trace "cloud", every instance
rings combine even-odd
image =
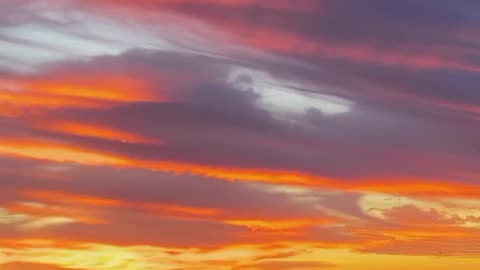
[[[307,269],[313,269],[311,268],[319,269],[330,268],[335,267],[335,265],[328,263],[319,262],[301,261],[288,262],[282,261],[277,261],[271,260],[273,261],[267,261],[261,262],[251,266],[247,266],[243,269],[259,269],[263,270],[276,269],[292,269],[296,270]]]
[[[262,87],[248,82],[256,79],[255,74],[243,73],[247,85],[230,79],[236,65],[224,60],[190,54],[141,50],[134,50],[118,56],[103,56],[84,63],[67,62],[57,64],[37,75],[21,76],[20,80],[32,86],[21,93],[13,94],[12,98],[44,95],[42,99],[31,97],[18,104],[5,103],[21,113],[5,117],[6,126],[15,132],[4,136],[2,152],[41,159],[47,156],[55,160],[93,164],[106,164],[212,175],[218,177],[282,183],[309,184],[338,188],[344,186],[351,190],[391,192],[393,188],[383,187],[374,183],[385,181],[395,185],[398,192],[447,194],[453,186],[465,195],[477,194],[477,189],[471,186],[475,172],[476,145],[474,139],[479,131],[471,125],[473,120],[463,115],[448,115],[459,118],[459,122],[453,122],[440,111],[436,104],[427,109],[421,101],[407,105],[402,99],[390,100],[379,97],[385,104],[372,102],[369,93],[350,95],[353,104],[348,111],[333,114],[321,105],[307,104],[303,112],[280,111],[276,109],[284,101],[268,103],[269,94]],[[307,78],[299,79],[300,74],[282,79],[283,72],[269,66],[274,64],[266,60],[261,65],[270,79],[282,83],[286,93],[302,96],[306,90],[290,89],[289,81],[307,85],[315,82]],[[331,96],[330,91],[319,88],[310,90],[322,100],[321,95]],[[449,148],[462,151],[463,155],[448,155]],[[432,189],[432,182],[442,182],[444,187]],[[413,182],[421,182],[416,188],[401,189],[400,185],[413,187]],[[430,132],[439,134],[431,139]],[[98,77],[99,71],[104,75],[103,79]],[[90,87],[84,84],[88,78]],[[202,64],[201,72],[196,72]],[[429,121],[428,127],[422,124]],[[24,145],[23,150],[17,146]]]
[[[69,268],[66,268],[60,267],[53,265],[43,264],[39,264],[23,262],[19,262],[17,263],[11,263],[2,265],[2,269],[8,270],[12,269],[19,270],[65,270]]]
[[[465,226],[468,218],[463,218],[454,214],[441,212],[435,209],[426,210],[422,210],[413,205],[406,205],[384,210],[382,210],[384,220],[380,221],[370,225],[374,230],[366,230],[373,234],[382,235],[387,237],[381,245],[369,247],[360,247],[358,250],[362,252],[373,252],[391,254],[426,255],[441,256],[476,256],[478,253],[478,227],[473,227]],[[353,226],[352,230],[363,230],[366,228],[357,227]]]
[[[478,255],[479,186],[478,181],[480,98],[477,91],[479,66],[476,1],[364,1],[217,0],[113,1],[8,0],[0,2],[0,190],[0,212],[9,218],[0,220],[0,262],[7,267],[42,269],[46,267],[86,270],[101,268],[134,270],[211,269],[292,269],[378,267],[397,269],[408,263],[426,269],[434,268],[440,256],[443,266],[475,264],[463,257]],[[31,264],[17,263],[31,257]],[[344,261],[363,262],[353,266]]]

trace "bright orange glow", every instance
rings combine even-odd
[[[145,88],[148,87],[140,81],[122,76],[118,75],[104,75],[98,76],[89,76],[87,83],[84,78],[78,77],[70,75],[57,81],[38,81],[27,84],[26,88],[31,89],[35,92],[53,95],[62,95],[72,97],[81,98],[96,99],[114,101],[137,101],[154,99],[155,97],[147,93]]]
[[[55,121],[57,122],[42,123],[41,128],[47,128],[54,131],[81,136],[95,137],[110,140],[116,140],[134,143],[158,143],[158,141],[156,140],[146,138],[139,135],[117,129],[111,128],[106,126],[102,126],[97,124],[90,124],[75,122],[67,122]]]
[[[430,196],[453,196],[461,194],[462,196],[475,197],[480,194],[480,188],[474,185],[452,183],[451,181],[427,179],[394,179],[375,179],[375,181],[367,180],[362,180],[360,185],[356,184],[349,185],[344,185],[343,187],[361,191],[378,192],[382,192],[395,194],[407,194],[418,195],[427,194]],[[378,185],[383,182],[388,182],[388,185]]]
[[[53,108],[64,108],[69,106],[85,108],[104,106],[105,104],[100,101],[86,98],[75,97],[64,95],[48,94],[44,93],[22,92],[16,92],[0,91],[0,102],[3,106],[0,112],[8,109],[15,113],[9,113],[12,115],[19,115],[25,110],[32,110],[46,108],[52,109]]]
[[[91,196],[81,195],[63,192],[44,190],[34,190],[30,191],[24,192],[24,195],[30,198],[45,201],[59,201],[69,203],[74,203],[91,205],[96,206],[119,206],[123,204],[122,202],[115,200],[104,198],[99,198]]]
[[[15,85],[15,89],[2,89],[0,80],[0,104],[4,106],[0,110],[0,114],[7,115],[17,115],[26,110],[30,111],[35,110],[73,107],[86,108],[110,106],[114,102],[148,101],[149,100],[163,101],[167,99],[159,93],[154,94],[149,92],[148,85],[141,81],[119,75],[88,76],[88,78],[76,77],[70,74],[59,74],[66,77],[55,80],[33,79],[17,79],[13,81]]]
[[[316,224],[324,224],[326,220],[226,220],[225,223],[230,224],[241,226],[244,226],[254,231],[259,230],[286,230],[300,228]]]
[[[217,216],[223,212],[217,209],[197,207],[184,206],[180,205],[162,204],[142,204],[141,207],[156,212],[170,215],[179,216],[198,216],[202,217]]]
[[[95,165],[107,164],[116,165],[126,164],[123,160],[115,157],[98,153],[91,151],[87,151],[71,147],[59,145],[17,140],[0,140],[0,153],[38,159],[48,160],[62,162],[75,162],[84,164]]]
[[[248,168],[230,168],[191,164],[186,163],[166,162],[145,162],[143,166],[150,168],[168,172],[200,174],[208,176],[215,177],[232,181],[240,180],[245,181],[257,181],[271,183],[305,185],[313,184],[320,185],[326,185],[331,184],[332,179],[315,176],[299,172],[294,172],[275,170]]]

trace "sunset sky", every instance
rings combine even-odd
[[[480,270],[480,0],[0,0],[0,270],[427,270]]]

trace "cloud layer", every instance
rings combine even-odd
[[[361,270],[379,266],[386,268],[450,269],[461,264],[466,269],[478,269],[480,250],[480,186],[478,182],[480,171],[480,94],[476,88],[480,81],[480,41],[476,36],[480,5],[477,1],[329,1],[176,0],[154,1],[4,0],[0,5],[0,190],[0,269],[52,270],[71,269],[86,270],[109,269],[147,270],[212,269],[218,270],[321,269]]]

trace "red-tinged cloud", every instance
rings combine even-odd
[[[260,2],[252,0],[228,0],[224,1],[212,0],[201,0],[197,1],[189,0],[168,0],[159,2],[154,0],[141,0],[139,1],[125,1],[121,4],[134,8],[169,8],[187,5],[208,5],[238,8],[246,8],[253,7],[277,10],[295,10],[306,11],[319,6],[320,2],[309,0],[304,0],[297,3],[290,0],[278,0],[276,1],[268,0]],[[118,5],[115,1],[103,0],[96,3],[97,4],[105,4],[113,6]]]
[[[263,1],[259,4],[255,1],[218,1],[214,0],[200,1],[183,0],[163,1],[148,1],[127,1],[120,3],[109,1],[97,1],[89,3],[95,10],[95,5],[102,7],[105,3],[108,10],[120,10],[128,16],[141,17],[153,10],[196,18],[200,21],[206,22],[219,31],[226,33],[234,44],[240,43],[253,48],[301,57],[326,59],[330,58],[386,66],[405,66],[411,69],[457,69],[473,72],[479,72],[479,64],[466,60],[476,53],[467,46],[472,41],[468,34],[458,35],[455,30],[464,26],[467,33],[474,30],[462,20],[453,20],[466,15],[461,8],[454,8],[446,15],[445,9],[451,8],[447,3],[431,4],[432,8],[428,9],[429,4],[424,5],[411,2],[403,4],[386,4],[380,1],[373,1],[369,4],[354,4],[343,1],[312,1],[308,0],[296,1]],[[411,20],[397,15],[406,9],[413,13]],[[417,20],[421,27],[414,27]],[[449,15],[450,20],[441,20]],[[381,20],[389,16],[390,20]],[[354,31],[350,25],[356,25]],[[395,36],[395,32],[403,33]],[[371,9],[367,6],[376,6]]]

